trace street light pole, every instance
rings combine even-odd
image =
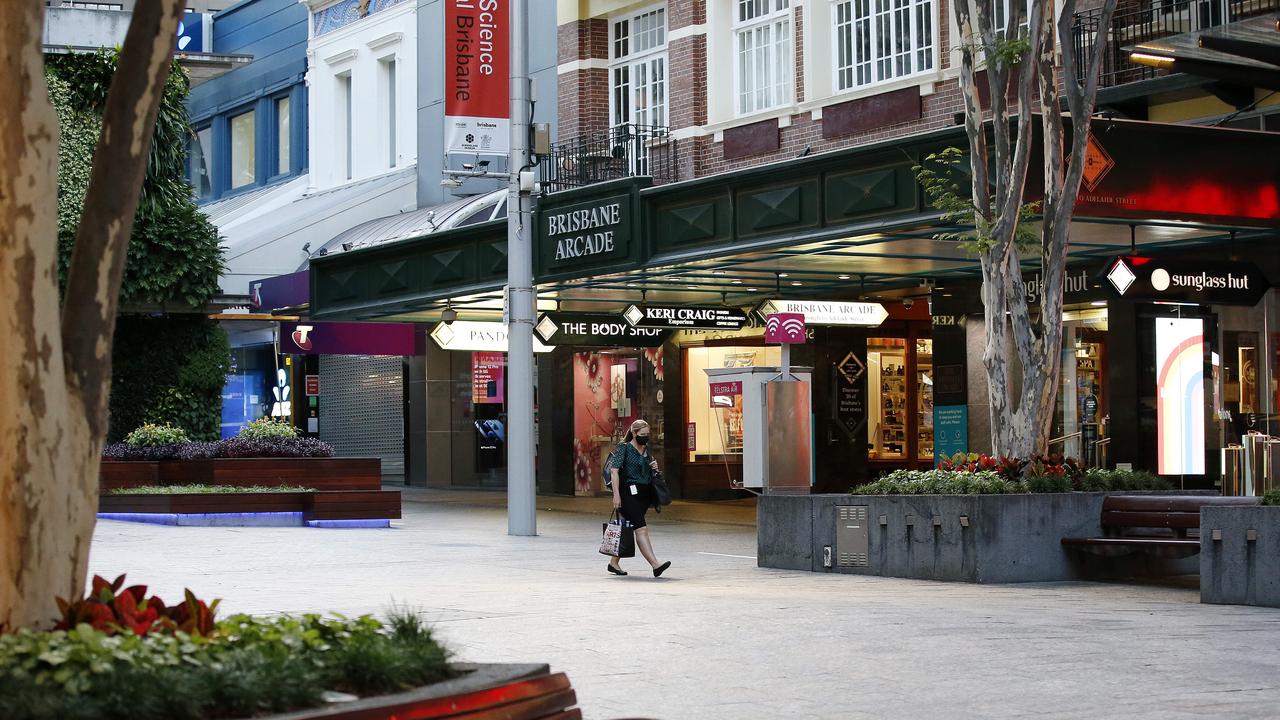
[[[531,229],[532,213],[531,182],[522,183],[522,174],[529,164],[529,143],[530,117],[527,47],[527,0],[510,0],[510,123],[511,137],[508,170],[511,175],[508,202],[508,358],[507,407],[508,533],[514,536],[533,536],[537,535],[535,503],[535,450],[533,392],[533,354],[532,337],[535,307],[533,282]]]

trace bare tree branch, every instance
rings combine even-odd
[[[989,192],[988,153],[983,125],[983,114],[979,95],[976,84],[976,65],[975,48],[969,42],[962,42],[960,46],[961,52],[961,89],[965,107],[965,120],[966,134],[969,141],[972,173],[972,195],[975,212],[975,221],[980,225],[991,222],[992,212]],[[975,37],[971,0],[958,0],[952,4],[956,21],[962,38],[970,39]]]
[[[104,110],[102,133],[94,154],[93,168],[69,271],[62,315],[62,338],[69,382],[83,400],[93,437],[100,443],[106,431],[111,371],[111,347],[118,300],[133,222],[150,152],[151,139],[173,55],[173,40],[184,9],[184,0],[139,0],[135,7]]]

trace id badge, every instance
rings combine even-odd
[[[633,495],[638,495],[638,486],[634,485],[630,485],[630,493]]]

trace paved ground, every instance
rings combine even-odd
[[[714,718],[1280,718],[1280,610],[1200,605],[1195,591],[1164,587],[1071,583],[987,587],[756,569],[751,508],[679,504],[652,522],[660,556],[674,561],[668,577],[654,580],[639,559],[623,562],[633,573],[625,578],[609,577],[595,548],[600,533],[599,500],[541,499],[538,538],[508,537],[501,494],[434,492],[408,496],[404,520],[391,530],[180,528],[100,521],[91,562],[94,573],[127,573],[167,597],[189,585],[202,596],[222,597],[224,612],[383,612],[392,602],[411,605],[432,620],[461,659],[476,661],[541,661],[569,673],[587,717]]]

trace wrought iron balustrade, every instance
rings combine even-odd
[[[539,157],[539,173],[544,192],[552,192],[630,177],[650,176],[656,184],[677,180],[676,143],[667,126],[623,124],[601,132],[593,133],[553,144],[550,154]]]
[[[1082,80],[1085,66],[1097,42],[1106,42],[1098,86],[1104,88],[1157,77],[1161,72],[1155,68],[1132,63],[1123,48],[1171,36],[1217,26],[1259,15],[1280,10],[1280,0],[1144,0],[1132,1],[1120,0],[1108,28],[1100,28],[1101,7],[1076,13],[1073,28],[1073,43],[1078,61],[1078,74]]]

